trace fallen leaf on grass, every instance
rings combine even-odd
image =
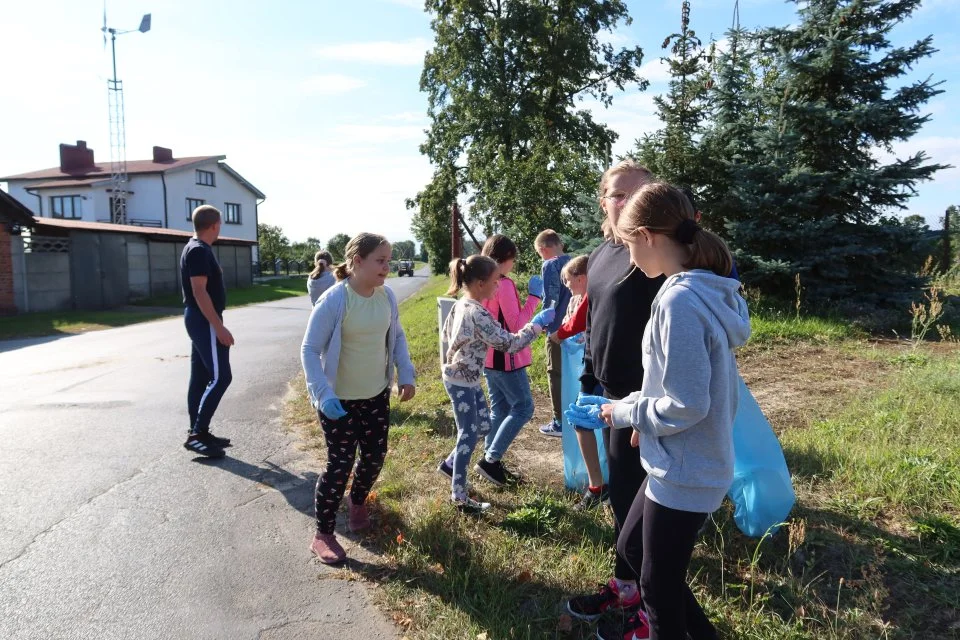
[[[572,617],[566,614],[562,614],[559,618],[557,627],[558,631],[566,633],[572,630]]]
[[[517,577],[517,581],[521,583],[526,583],[530,582],[532,578],[532,574],[530,570],[525,569],[519,573]]]

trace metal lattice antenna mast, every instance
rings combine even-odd
[[[119,31],[114,28],[108,28],[106,20],[106,10],[104,4],[103,25],[102,29],[105,47],[108,32],[111,39],[112,67],[113,75],[107,80],[110,140],[111,173],[110,196],[110,221],[117,224],[125,224],[127,220],[127,186],[128,180],[126,154],[125,119],[123,88],[122,81],[117,78],[115,36],[136,31],[146,33],[151,28],[151,14],[145,14],[137,30]]]

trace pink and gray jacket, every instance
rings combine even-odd
[[[502,313],[504,329],[511,333],[517,333],[530,322],[541,300],[533,295],[528,295],[525,302],[522,306],[514,280],[502,276],[496,296],[492,299],[484,301],[483,305],[494,319],[499,320]],[[532,355],[529,346],[515,353],[504,353],[505,371],[513,371],[529,366],[532,362]],[[493,368],[495,350],[491,347],[487,352],[485,362],[485,368]]]

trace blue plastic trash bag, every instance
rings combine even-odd
[[[748,536],[760,538],[769,530],[771,534],[775,532],[779,523],[784,522],[795,502],[795,494],[781,446],[772,428],[743,380],[739,377],[739,403],[733,426],[733,435],[735,456],[734,477],[728,496],[735,505],[734,519],[739,529]]]
[[[584,353],[583,334],[578,334],[561,342],[562,366],[561,404],[565,408],[575,402],[580,391],[580,378]],[[562,445],[564,461],[564,480],[567,488],[579,492],[585,491],[589,484],[587,472],[574,428],[563,416],[562,421]],[[595,430],[604,482],[608,480],[607,462],[602,430]]]

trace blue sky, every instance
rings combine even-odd
[[[405,201],[428,181],[432,170],[417,150],[427,126],[426,101],[418,86],[423,54],[432,42],[428,19],[419,0],[228,2],[224,0],[115,0],[106,6],[111,27],[135,29],[143,13],[152,12],[153,31],[118,37],[118,74],[125,86],[128,159],[148,158],[153,145],[171,147],[177,156],[219,154],[268,196],[260,211],[260,221],[280,225],[293,241],[313,236],[325,241],[338,232],[376,231],[396,240],[411,238]],[[4,60],[3,82],[0,86],[0,118],[5,126],[0,151],[0,176],[57,165],[59,143],[85,139],[102,162],[110,160],[105,82],[111,59],[101,40],[102,0],[35,0],[6,3],[0,25],[0,60]],[[916,138],[895,148],[900,155],[924,148],[937,161],[960,166],[960,105],[954,96],[960,83],[960,43],[953,37],[960,26],[960,0],[931,0],[892,35],[898,43],[933,34],[939,53],[922,63],[912,76],[944,80],[945,91],[927,106],[934,118]],[[611,109],[596,108],[598,116],[622,136],[613,152],[625,153],[642,134],[658,127],[651,98],[665,88],[660,42],[679,26],[680,0],[627,0],[634,23],[607,37],[615,43],[640,44],[645,50],[644,74],[652,84],[643,94],[632,89],[617,96]],[[908,212],[923,214],[934,227],[948,204],[960,204],[959,169],[951,169],[921,187]],[[733,0],[693,0],[692,25],[704,40],[721,38],[732,22]],[[739,6],[742,26],[787,25],[795,19],[793,5],[776,0],[743,0]]]

